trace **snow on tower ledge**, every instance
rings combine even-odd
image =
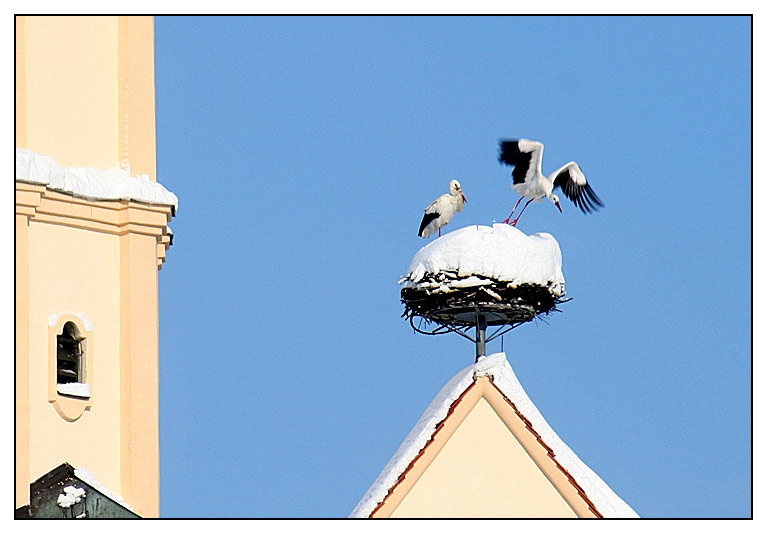
[[[465,368],[452,378],[436,396],[388,463],[349,516],[353,518],[368,517],[385,498],[403,473],[433,437],[436,430],[448,415],[450,408],[478,377],[490,377],[498,388],[530,423],[532,428],[551,449],[557,462],[570,473],[605,518],[637,518],[637,513],[624,501],[568,447],[548,424],[526,393],[507,360],[505,352],[491,355],[482,357],[476,363]]]
[[[74,167],[65,169],[50,156],[38,154],[32,151],[16,147],[16,168],[15,181],[43,185],[50,189],[70,194],[78,197],[96,200],[130,200],[152,204],[169,205],[178,208],[178,198],[159,183],[153,181],[146,175],[132,177],[129,172],[118,167],[108,170],[96,168],[78,168]]]

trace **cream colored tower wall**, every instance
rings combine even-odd
[[[109,169],[117,165],[130,170],[132,175],[145,174],[156,181],[156,139],[154,73],[154,30],[152,17],[130,16],[74,17],[69,16],[51,17],[16,17],[16,146],[52,156],[64,167],[94,167]]]
[[[22,147],[42,154],[53,155],[62,166],[112,168],[118,164],[118,41],[118,17],[24,17],[25,89],[28,105],[25,114],[26,138]]]
[[[89,470],[115,494],[119,494],[143,517],[159,515],[159,367],[158,266],[164,257],[171,206],[148,206],[130,201],[92,201],[49,190],[46,186],[16,182],[16,506],[28,503],[29,483],[64,460]],[[60,394],[56,382],[56,338],[67,320],[74,322],[85,341],[85,382],[90,388],[90,396],[78,398]]]
[[[73,465],[86,467],[108,488],[118,496],[122,493],[120,473],[120,441],[119,322],[115,319],[119,317],[119,236],[64,226],[32,222],[29,227],[29,251],[30,279],[36,282],[30,286],[29,315],[30,339],[29,343],[30,433],[34,438],[30,444],[30,474],[33,481],[64,461]],[[49,376],[49,362],[52,356],[49,346],[49,323],[56,314],[82,315],[92,327],[86,349],[90,357],[87,381],[90,387],[92,405],[73,421],[67,421],[49,402],[48,387],[53,377]]]
[[[112,492],[123,497],[142,517],[159,516],[159,365],[158,273],[170,241],[168,227],[173,207],[122,200],[87,200],[38,185],[16,181],[16,507],[29,503],[29,483],[64,461],[88,469]],[[16,17],[16,146],[53,158],[62,167],[85,167],[108,170],[119,165],[133,176],[145,174],[156,181],[153,17],[124,16],[86,17],[27,17]],[[90,398],[75,399],[57,394],[50,323],[68,316],[86,328]]]
[[[577,517],[574,512],[485,400],[481,398],[394,512],[391,517],[426,517],[439,518],[462,517]]]

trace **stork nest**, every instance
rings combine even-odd
[[[517,285],[507,282],[483,280],[483,285],[474,285],[467,287],[459,287],[444,284],[444,273],[426,275],[418,284],[411,283],[401,289],[401,299],[406,308],[402,316],[412,322],[414,317],[421,317],[431,322],[446,325],[470,326],[475,324],[477,314],[482,313],[485,317],[488,325],[513,325],[531,321],[540,315],[547,315],[557,310],[557,305],[568,300],[558,296],[542,285],[528,283]]]

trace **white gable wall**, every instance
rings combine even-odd
[[[391,516],[393,517],[577,517],[572,510],[484,398],[480,399]]]

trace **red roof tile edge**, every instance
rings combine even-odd
[[[575,479],[555,458],[556,455],[551,447],[547,445],[533,427],[532,423],[520,412],[516,406],[501,390],[493,381],[492,377],[489,377],[494,388],[511,407],[519,418],[524,422],[527,429],[534,435],[536,439],[546,450],[548,455],[554,462],[560,471],[566,476],[569,481],[575,488],[579,495],[587,504],[590,510],[599,518],[603,518],[603,515],[599,512],[594,504],[588,497],[585,492]]]
[[[372,518],[375,514],[386,502],[393,493],[399,484],[403,482],[410,470],[414,467],[415,463],[419,460],[426,450],[434,441],[437,434],[441,431],[444,426],[444,422],[451,416],[455,408],[472,388],[476,386],[476,376],[475,379],[460,395],[450,406],[446,415],[442,420],[435,428],[431,435],[430,439],[408,465],[406,469],[401,473],[396,482],[392,485],[384,499],[380,502],[368,516]]]

